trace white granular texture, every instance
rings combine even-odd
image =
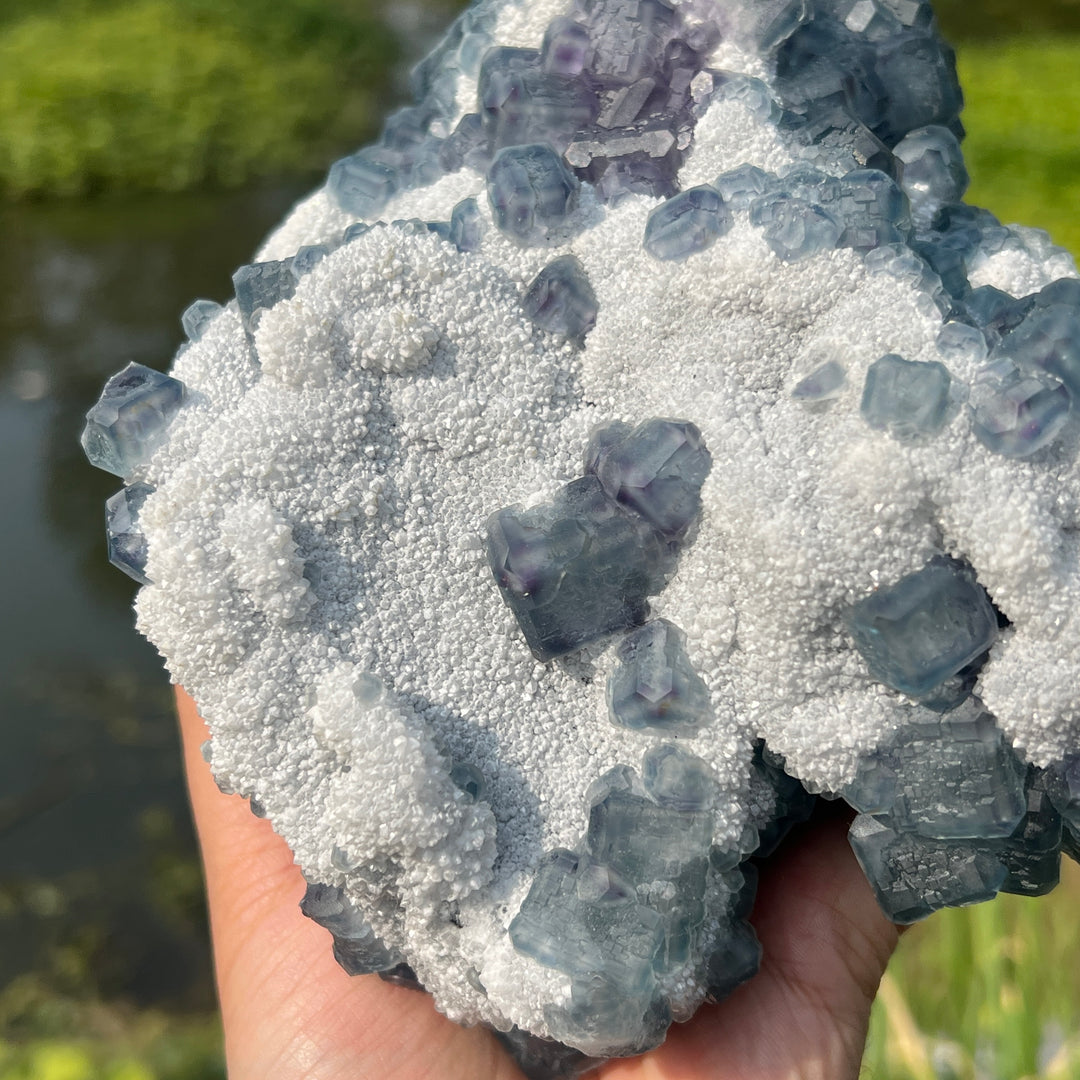
[[[395,199],[384,217],[446,220],[460,198],[477,196],[487,232],[479,253],[463,254],[437,236],[399,225],[377,227],[325,256],[286,299],[261,316],[252,349],[232,308],[174,363],[190,394],[163,447],[135,477],[156,485],[142,512],[152,582],[138,596],[139,625],[197,701],[213,732],[212,765],[221,785],[259,800],[311,879],[345,887],[362,907],[379,889],[353,863],[378,861],[402,898],[395,915],[364,910],[388,945],[400,949],[452,1019],[544,1031],[543,1004],[565,1000],[570,980],[514,951],[506,932],[543,850],[578,845],[586,824],[585,789],[614,765],[637,765],[658,736],[616,728],[608,719],[604,689],[614,650],[603,642],[555,664],[533,659],[485,563],[484,520],[505,505],[541,502],[578,475],[587,435],[599,424],[671,416],[696,423],[713,458],[699,533],[652,610],[685,630],[689,655],[710,691],[714,718],[684,745],[714,768],[724,792],[715,812],[715,843],[738,846],[749,821],[746,770],[752,738],[761,736],[812,789],[839,790],[858,758],[896,725],[903,698],[870,679],[845,630],[844,613],[871,590],[919,568],[937,551],[968,559],[1010,623],[982,672],[977,691],[1027,758],[1046,765],[1079,742],[1074,672],[1080,669],[1079,491],[1075,433],[1031,463],[994,456],[974,439],[958,399],[946,430],[928,442],[902,443],[869,428],[858,412],[866,368],[886,352],[934,361],[941,316],[907,280],[869,270],[849,249],[784,264],[742,215],[729,235],[683,263],[657,262],[642,251],[643,226],[655,200],[637,196],[605,208],[586,191],[565,240],[522,251],[492,226],[481,175],[468,169]],[[778,170],[798,157],[772,124],[738,101],[717,102],[700,121],[681,181],[685,188],[745,162]],[[535,328],[521,311],[523,289],[549,259],[569,251],[580,259],[599,300],[599,316],[582,349]],[[1018,229],[1005,250],[976,258],[975,280],[1024,293],[1076,269],[1038,234]],[[295,210],[260,255],[276,259],[338,236],[353,220],[320,191]],[[793,384],[827,359],[846,369],[846,387],[828,407],[809,408],[790,397]],[[560,3],[507,7],[498,25],[512,45],[535,45]],[[475,764],[490,785],[484,800],[471,804],[448,779],[451,760]],[[957,388],[975,372],[948,360]]]

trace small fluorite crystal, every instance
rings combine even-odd
[[[1054,442],[1062,432],[1070,417],[1072,400],[1066,388],[1054,378],[1022,372],[1010,359],[1001,358],[983,367],[972,386],[969,401],[972,430],[981,443],[989,449],[1005,457],[1016,458],[1028,457]]]
[[[139,514],[146,499],[155,489],[149,484],[137,482],[127,486],[106,501],[106,533],[109,562],[141,584],[150,584],[145,572],[148,554],[146,537],[139,526]]]
[[[888,815],[895,828],[937,838],[1008,837],[1014,832],[1027,807],[1024,786],[1026,771],[990,715],[975,698],[943,716],[913,708],[907,724],[894,732],[888,741],[860,760],[855,778],[844,790],[844,796],[859,812]]]
[[[855,605],[849,623],[855,646],[863,656],[872,677],[906,694],[918,697],[928,694],[988,650],[997,635],[997,618],[985,590],[979,585],[971,568],[947,559],[934,559],[921,569],[875,591]]]
[[[902,439],[933,435],[941,429],[946,419],[951,381],[947,368],[938,361],[911,361],[894,354],[887,354],[873,363],[867,372],[860,411],[870,426]]]
[[[496,225],[501,231],[521,244],[536,244],[551,238],[553,232],[566,222],[577,201],[578,183],[562,160],[548,144],[533,144],[524,146],[509,146],[499,152],[487,173],[487,190]]]
[[[262,262],[240,267],[233,275],[233,282],[237,303],[246,332],[253,333],[263,311],[271,307],[279,301],[291,297],[295,291],[296,277],[292,271],[293,262],[291,258],[285,260]]]
[[[666,620],[657,619],[627,634],[618,645],[617,663],[608,681],[608,703],[612,721],[623,728],[648,729],[671,735],[692,734],[708,719],[710,707],[707,687],[694,670],[685,649],[686,635]]]
[[[146,462],[154,451],[165,439],[168,426],[184,402],[187,390],[179,380],[139,364],[131,363],[108,381],[99,400],[88,412],[81,442],[87,457],[95,466],[123,478],[129,478],[136,468]]]
[[[523,307],[528,318],[536,325],[547,331],[573,338],[580,338],[595,325],[598,308],[596,296],[580,261],[572,255],[558,257],[546,266],[530,284],[523,299]]]
[[[733,219],[716,189],[706,184],[688,190],[672,197],[653,210],[646,223],[644,247],[654,258],[666,260],[681,260],[706,249],[730,229]]]
[[[108,502],[110,559],[142,583],[137,620],[213,721],[208,759],[223,790],[243,793],[289,842],[310,884],[301,908],[329,932],[342,967],[428,992],[453,1020],[491,1026],[531,1080],[564,1080],[613,1055],[636,1054],[755,974],[762,950],[750,925],[759,862],[834,792],[858,811],[849,839],[885,913],[903,923],[1005,891],[1036,896],[1055,886],[1062,852],[1080,858],[1078,474],[1074,400],[1080,392],[1080,274],[1045,235],[966,204],[956,68],[926,0],[479,0],[412,74],[415,103],[390,116],[376,142],[342,160],[234,279],[235,300],[192,304],[172,376],[134,365],[110,381],[83,434],[88,456],[129,485]]]
[[[586,477],[565,487],[553,504],[525,510],[514,507],[502,510],[488,521],[488,556],[490,568],[534,655],[543,661],[563,655],[603,636],[643,623],[648,613],[647,597],[662,589],[668,566],[668,555],[660,537],[643,520],[622,511],[594,477]]]
[[[185,333],[192,342],[200,341],[211,321],[222,311],[222,306],[212,300],[200,299],[193,302],[184,312],[181,319],[182,325]]]
[[[586,471],[597,476],[606,492],[620,504],[644,518],[667,540],[678,540],[685,536],[700,512],[700,491],[713,463],[697,426],[685,421],[652,420],[633,428],[609,428],[596,433],[586,452]]]

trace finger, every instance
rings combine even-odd
[[[329,934],[298,912],[306,886],[287,846],[266,821],[253,817],[245,800],[220,793],[199,750],[208,733],[190,697],[179,689],[177,695],[190,795],[203,856],[230,1080],[440,1080],[522,1080],[487,1030],[460,1028],[436,1012],[429,996],[393,986],[373,976],[348,977],[333,959]]]
[[[849,814],[829,807],[823,817],[799,831],[764,867],[752,921],[764,948],[761,972],[720,1005],[702,1008],[691,1023],[673,1026],[664,1045],[640,1061],[613,1063],[605,1068],[603,1080],[853,1080],[858,1075],[873,997],[898,938],[898,930],[881,912],[846,840]]]

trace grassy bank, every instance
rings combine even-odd
[[[15,0],[0,13],[0,191],[11,197],[31,195],[75,196],[98,191],[153,190],[177,191],[203,185],[236,186],[258,178],[320,170],[326,157],[371,135],[388,97],[388,84],[400,50],[380,17],[376,0],[280,0],[270,5],[248,0],[49,0],[34,5]]]

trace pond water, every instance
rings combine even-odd
[[[87,464],[77,443],[84,415],[108,376],[131,361],[165,369],[182,340],[178,314],[197,296],[224,301],[231,295],[230,276],[303,190],[281,187],[256,192],[146,198],[64,206],[26,205],[0,209],[0,523],[3,611],[0,620],[0,910],[0,988],[21,973],[55,966],[56,951],[79,949],[96,990],[136,994],[143,1002],[161,997],[202,1000],[208,992],[202,907],[168,684],[159,656],[133,629],[134,583],[105,561],[103,502],[121,483]]]

